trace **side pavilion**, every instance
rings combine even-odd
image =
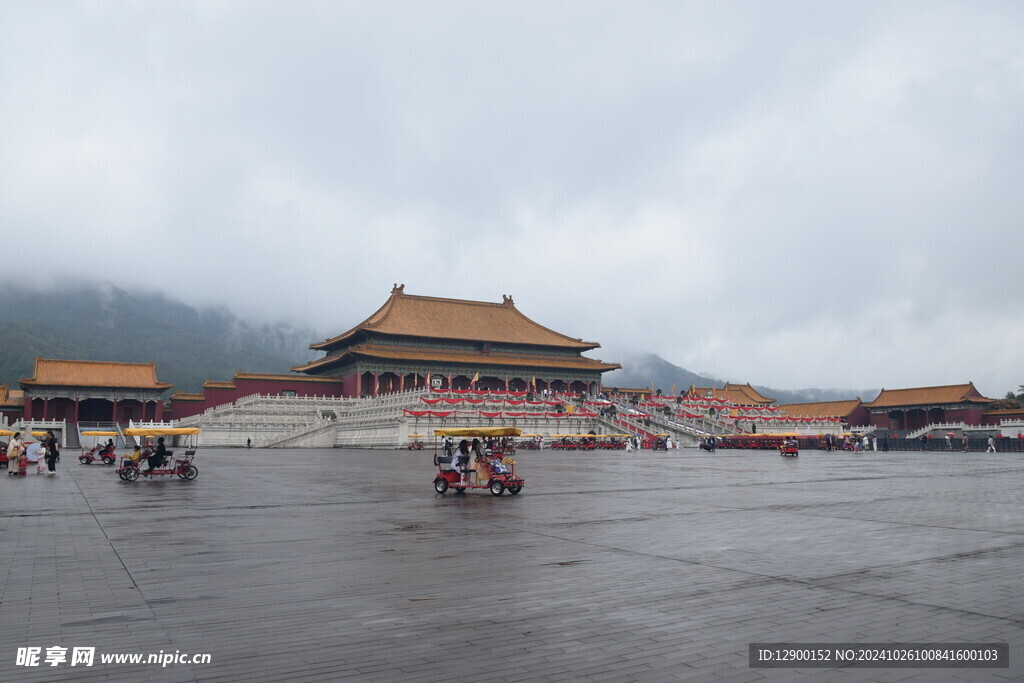
[[[511,297],[504,295],[502,303],[493,303],[409,295],[397,284],[385,304],[366,320],[346,332],[310,346],[314,350],[325,351],[327,356],[292,369],[315,376],[335,378],[342,383],[345,397],[371,396],[427,387],[437,390],[550,391],[594,394],[600,391],[602,374],[622,366],[582,356],[585,351],[600,348],[600,344],[572,338],[533,322],[517,309]]]
[[[47,359],[36,357],[33,377],[20,380],[19,384],[24,392],[23,420],[65,420],[70,423],[94,422],[158,421],[162,419],[163,407],[161,397],[172,385],[158,381],[155,363],[133,363]]]
[[[975,426],[983,424],[982,415],[994,399],[984,397],[971,382],[965,384],[891,390],[883,389],[875,401],[863,404],[870,414],[870,423],[878,428],[904,431],[920,429],[931,424],[962,423]]]

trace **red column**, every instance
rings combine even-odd
[[[379,372],[373,372],[374,379],[374,383],[373,396],[376,397],[378,396],[379,384]]]
[[[48,418],[48,397],[44,398],[43,413],[42,418],[43,420],[47,420]]]
[[[400,375],[399,392],[404,391],[404,381],[405,375],[404,373]]]
[[[80,400],[77,396],[74,403],[73,422],[77,424],[78,420],[79,412],[79,402]]]

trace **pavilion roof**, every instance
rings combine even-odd
[[[761,394],[749,384],[734,384],[726,381],[724,388],[702,387],[691,386],[687,393],[688,395],[703,397],[711,396],[715,398],[728,400],[738,405],[768,405],[775,403],[775,399],[768,398]]]
[[[170,401],[204,401],[206,396],[202,393],[192,393],[177,391],[170,396]]]
[[[19,380],[22,386],[73,386],[139,388],[148,389],[167,389],[173,385],[157,381],[155,362],[140,363],[48,359],[36,357],[33,377]]]
[[[203,385],[204,389],[210,388],[221,389],[232,389],[236,388],[234,382],[228,381],[206,380]]]
[[[438,349],[426,349],[419,347],[384,345],[367,342],[350,347],[344,353],[319,359],[293,369],[297,371],[306,372],[329,366],[355,358],[364,358],[386,360],[406,360],[420,362],[455,363],[476,366],[534,367],[548,369],[581,370],[603,372],[618,369],[620,365],[580,356],[520,354],[509,354],[492,352]]]
[[[0,406],[5,406],[9,407],[14,406],[24,406],[24,392],[21,390],[11,390],[5,383],[0,386]]]
[[[405,295],[403,285],[394,287],[389,298],[378,311],[353,328],[341,334],[310,346],[314,350],[330,350],[353,338],[360,332],[373,332],[392,335],[561,347],[582,350],[598,348],[599,344],[568,337],[545,327],[529,319],[517,309],[511,297],[503,296],[503,303],[495,303],[410,295]]]
[[[995,400],[981,395],[971,381],[965,384],[888,390],[884,388],[875,400],[864,405],[870,408],[878,408],[925,405],[971,403],[987,404]]]
[[[783,411],[789,416],[796,417],[849,417],[862,403],[860,398],[846,400],[779,405],[778,408]]]

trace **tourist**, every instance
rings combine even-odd
[[[471,444],[470,451],[470,461],[466,471],[476,472],[478,462],[485,460],[485,453],[482,444],[479,439],[474,438]],[[490,452],[490,446],[487,447],[487,452]]]
[[[47,431],[46,446],[46,462],[49,476],[56,474],[56,463],[60,455],[58,442],[51,430]],[[113,444],[111,440],[109,456],[113,457]]]
[[[159,437],[157,443],[156,448],[153,454],[149,456],[147,460],[148,464],[148,469],[144,472],[148,474],[152,473],[154,469],[163,466],[167,459],[168,453],[164,441],[164,437]]]
[[[952,434],[950,433],[945,434],[946,450],[951,451],[952,449]]]
[[[928,437],[926,434],[922,434],[920,438],[921,451],[928,451],[928,445],[927,441]]]
[[[470,455],[469,448],[469,443],[466,439],[462,439],[459,443],[453,454],[450,468],[460,474],[460,479],[464,479],[464,469],[468,464]]]
[[[45,447],[43,443],[37,442],[31,442],[26,449],[26,457],[29,463],[35,463],[37,474],[42,474],[45,467]]]
[[[16,431],[9,444],[7,453],[8,459],[8,476],[26,475],[27,461],[24,451],[24,444],[21,438],[21,433]]]
[[[962,452],[967,452],[969,443],[968,436],[964,433],[961,440],[961,448]]]
[[[993,453],[997,452],[995,446],[994,437],[989,435],[987,442],[987,446],[986,453]]]

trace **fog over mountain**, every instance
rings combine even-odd
[[[676,394],[692,386],[707,387],[722,387],[727,382],[738,384],[750,384],[763,395],[774,399],[780,404],[830,401],[860,398],[866,402],[874,399],[879,394],[879,389],[841,389],[829,388],[781,389],[755,384],[747,378],[732,378],[723,380],[691,372],[669,362],[653,352],[618,352],[613,361],[621,364],[624,368],[606,374],[603,380],[604,386],[629,387],[638,388],[654,386],[665,394],[670,394],[674,386]]]
[[[154,290],[130,291],[107,282],[68,278],[35,287],[0,280],[0,382],[16,388],[18,380],[31,376],[35,356],[87,360],[141,362],[156,361],[159,379],[174,384],[177,390],[198,391],[206,379],[227,380],[237,371],[287,373],[291,368],[320,355],[307,346],[357,324],[360,320],[343,321],[330,330],[317,330],[287,322],[257,324],[244,320],[226,307],[193,307]],[[724,380],[699,375],[672,364],[653,352],[599,349],[586,355],[622,364],[624,368],[604,375],[606,386],[646,387],[653,383],[666,394],[674,385],[678,392],[690,386],[723,386]],[[869,401],[878,391],[827,389],[783,390],[754,385],[760,392],[783,403],[843,399],[858,396]],[[728,378],[733,382],[746,383],[749,378]]]
[[[8,281],[0,283],[0,382],[16,388],[19,379],[32,376],[35,357],[106,361],[143,362],[156,361],[159,380],[172,383],[179,390],[197,391],[207,379],[226,380],[237,371],[284,373],[315,355],[307,347],[319,338],[312,330],[290,324],[249,324],[224,307],[195,308],[154,291],[131,291],[103,282],[68,279],[55,281],[43,287],[28,287]]]

